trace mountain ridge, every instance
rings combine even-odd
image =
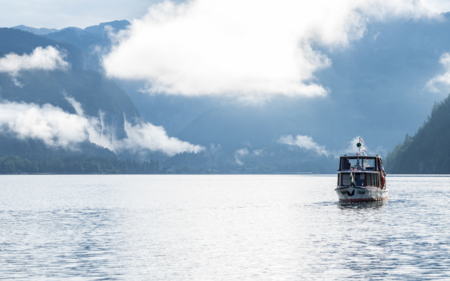
[[[54,32],[58,31],[58,29],[50,28],[36,28],[23,25],[21,25],[12,27],[11,28],[29,32],[34,34],[37,35],[45,35]]]

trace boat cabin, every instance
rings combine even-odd
[[[350,175],[353,174],[353,186],[368,186],[382,188],[382,183],[380,169],[380,161],[381,157],[379,155],[373,156],[365,156],[361,155],[349,156],[345,155],[340,157],[338,173],[338,186],[348,186],[352,185]]]

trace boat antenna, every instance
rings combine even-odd
[[[363,152],[365,156],[368,156],[366,149],[364,146],[364,142],[362,138],[360,136],[359,138],[361,145],[362,150],[363,148]],[[366,158],[367,167],[370,167],[370,164],[368,159]],[[364,162],[363,160],[362,162]]]
[[[359,142],[357,143],[358,151],[358,155],[360,155],[361,141],[361,137],[359,137]]]
[[[358,142],[356,146],[358,147],[358,154],[357,163],[357,167],[359,164],[359,159],[360,153],[361,143],[362,142]],[[361,138],[359,138],[360,140],[361,141]]]

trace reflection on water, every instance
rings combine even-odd
[[[340,202],[338,203],[338,207],[343,210],[348,209],[375,209],[382,208],[388,202],[386,199],[385,201],[381,201],[363,202],[350,203],[344,202]]]
[[[0,194],[0,279],[32,280],[39,279],[51,280],[72,279],[142,280],[293,279],[426,279],[449,278],[450,255],[449,232],[450,215],[448,206],[449,188],[446,178],[430,177],[389,178],[390,197],[388,202],[339,204],[335,192],[335,177],[315,176],[158,176],[2,176]]]

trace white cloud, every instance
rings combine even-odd
[[[138,151],[144,149],[148,149],[152,151],[161,151],[170,156],[183,152],[187,152],[196,153],[202,151],[204,148],[198,145],[195,145],[185,142],[173,137],[168,137],[166,132],[163,127],[153,125],[149,123],[143,123],[133,126],[125,120],[125,130],[129,138],[122,140],[120,149],[135,151]]]
[[[60,147],[71,149],[76,149],[76,144],[86,141],[88,141],[116,152],[127,150],[138,151],[146,150],[163,152],[171,157],[177,153],[190,152],[196,153],[204,149],[200,146],[191,144],[172,137],[168,137],[164,129],[153,125],[149,123],[141,123],[134,126],[125,121],[125,128],[128,138],[117,140],[108,128],[105,128],[103,121],[103,113],[99,111],[99,118],[84,116],[81,104],[71,97],[66,97],[76,110],[77,114],[72,114],[65,112],[60,108],[47,104],[41,106],[34,104],[7,102],[0,103],[0,132],[9,132],[21,139],[29,138],[42,140],[47,146]]]
[[[241,166],[244,164],[241,160],[241,158],[249,154],[249,152],[247,148],[244,148],[236,150],[234,154],[236,163]]]
[[[345,47],[353,40],[359,39],[364,35],[365,25],[369,20],[384,20],[391,17],[401,17],[418,18],[433,15],[417,1],[401,0],[326,0],[306,1],[286,0],[270,1],[248,0],[194,0],[179,5],[168,1],[150,7],[146,16],[139,20],[134,21],[128,30],[120,32],[116,38],[120,43],[114,47],[111,53],[104,57],[104,66],[108,75],[125,79],[138,79],[148,81],[148,92],[190,96],[209,95],[237,96],[255,100],[266,99],[274,95],[299,96],[323,96],[327,94],[327,90],[315,80],[314,74],[318,71],[331,66],[330,59],[313,46],[319,45],[331,48]]]
[[[364,140],[361,136],[357,136],[351,140],[348,144],[348,148],[342,149],[336,152],[332,153],[337,157],[346,154],[355,155],[359,152],[357,145],[360,141],[361,138],[363,142],[360,150],[360,154],[364,155],[363,149],[362,148],[365,148],[369,156],[370,155],[374,155],[374,151],[379,154],[384,154],[385,156],[385,150],[382,146],[378,146],[375,150],[371,150],[364,141]]]
[[[448,92],[449,89],[450,91],[450,54],[448,53],[444,53],[440,58],[440,62],[444,67],[446,70],[445,74],[438,75],[427,82],[426,87],[432,92],[438,93],[439,92],[443,91]]]
[[[214,154],[218,152],[222,149],[222,146],[219,144],[215,145],[217,144],[211,143],[210,146],[210,150],[212,154]]]
[[[78,115],[83,116],[84,116],[84,110],[82,109],[82,105],[72,97],[68,95],[64,92],[65,97],[66,99],[72,106],[75,110]]]
[[[346,154],[356,155],[358,151],[357,143],[362,139],[363,141],[362,145],[366,150],[369,156],[371,152],[365,143],[362,137],[358,136],[352,139],[348,144],[347,148],[336,151],[328,151],[325,146],[322,146],[313,141],[313,140],[310,136],[306,136],[298,135],[294,138],[291,134],[286,136],[281,136],[278,140],[279,143],[295,146],[306,149],[315,151],[320,155],[339,157],[340,156]],[[385,149],[379,145],[375,150],[381,152],[380,154],[385,154]],[[361,154],[364,154],[362,147],[361,149]]]
[[[298,135],[294,138],[291,134],[286,136],[281,136],[278,141],[281,143],[293,146],[297,146],[304,149],[316,151],[319,155],[323,155],[327,156],[331,153],[325,149],[325,147],[320,145],[313,141],[313,140],[310,136],[306,136]]]
[[[354,138],[349,142],[349,146],[346,149],[340,150],[338,154],[342,155],[343,154],[356,154],[358,151],[357,142],[358,144],[361,137],[359,136],[358,136]],[[367,150],[365,143],[363,145],[366,149]],[[361,148],[361,152],[362,154],[362,150]]]
[[[428,9],[434,12],[439,13],[445,13],[450,11],[450,1],[446,0],[420,0]]]
[[[27,70],[45,70],[66,69],[69,67],[69,63],[64,60],[65,55],[60,52],[55,48],[51,46],[45,47],[47,48],[37,47],[30,55],[26,54],[21,56],[13,53],[8,54],[1,58],[0,59],[0,72],[5,72],[9,74],[14,77],[18,75],[20,71]]]
[[[25,85],[20,82],[14,77],[12,77],[12,82],[13,80],[14,85],[20,88],[23,88],[24,86]]]
[[[260,150],[254,150],[253,153],[255,156],[259,156],[263,153],[263,149],[258,149]]]
[[[81,116],[66,113],[61,109],[48,104],[41,106],[31,104],[8,102],[4,102],[0,104],[0,127],[2,131],[8,131],[14,133],[17,137],[22,139],[27,138],[40,139],[46,144],[50,146],[70,147],[77,143],[84,141],[89,138],[85,129],[91,125],[87,119]]]
[[[380,31],[379,31],[374,35],[373,34],[373,39],[375,42],[380,34]]]

